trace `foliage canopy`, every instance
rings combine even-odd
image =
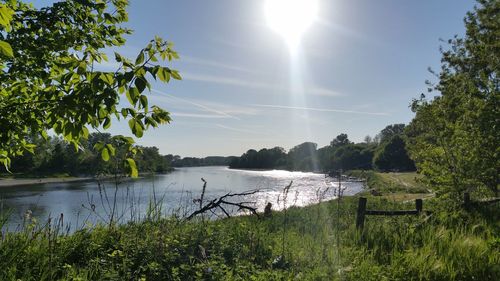
[[[151,41],[140,51],[134,61],[115,53],[114,61],[119,65],[115,71],[100,71],[98,65],[109,60],[104,50],[125,44],[124,36],[132,31],[119,25],[128,20],[127,10],[128,0],[71,0],[54,3],[51,7],[36,9],[33,5],[20,2],[2,0],[0,6],[0,162],[9,167],[11,157],[33,151],[35,145],[28,141],[29,134],[38,134],[47,139],[47,131],[51,130],[78,149],[82,140],[88,138],[89,129],[110,128],[113,118],[127,120],[131,131],[136,137],[142,137],[144,130],[170,121],[169,113],[156,106],[150,106],[145,90],[151,88],[150,78],[164,82],[181,78],[178,72],[158,64],[159,60],[168,61],[179,58],[171,44],[158,37]],[[113,155],[115,150],[111,144],[102,143],[97,146],[104,160]],[[133,175],[137,174],[133,160],[128,157],[124,163]],[[117,135],[118,140],[132,147],[133,139]],[[125,96],[129,106],[120,108],[119,101]]]
[[[436,74],[439,80],[436,84],[430,84],[430,90],[441,94],[433,99],[426,99],[424,95],[413,102],[412,109],[417,113],[407,130],[411,155],[416,162],[418,168],[434,186],[439,187],[443,193],[453,193],[458,194],[467,190],[489,190],[498,194],[500,167],[500,134],[498,118],[500,114],[500,2],[493,0],[479,0],[478,5],[473,11],[468,13],[465,19],[466,34],[464,38],[456,37],[448,41],[450,48],[442,51],[442,64],[440,73]]]

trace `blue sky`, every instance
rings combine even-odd
[[[130,20],[126,25],[135,31],[128,39],[127,44],[118,52],[133,58],[144,45],[156,35],[173,42],[182,59],[171,65],[179,70],[184,79],[167,84],[155,84],[150,101],[171,112],[174,122],[145,133],[139,144],[159,147],[161,154],[178,154],[182,156],[239,155],[251,148],[282,146],[286,149],[305,141],[313,141],[324,147],[339,133],[347,133],[352,141],[361,142],[366,135],[373,136],[388,124],[409,122],[413,115],[408,106],[412,99],[426,91],[425,80],[433,78],[426,68],[439,69],[439,38],[447,39],[464,32],[463,17],[475,5],[473,0],[377,0],[319,0],[319,17],[305,33],[295,56],[291,56],[285,41],[265,23],[264,0],[194,0],[172,1],[150,0],[144,1],[132,0],[129,9]],[[114,124],[110,132],[130,135],[125,124]]]

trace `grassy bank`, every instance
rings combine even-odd
[[[374,195],[381,196],[397,200],[406,200],[431,196],[431,190],[420,181],[422,176],[414,172],[409,172],[397,173],[393,172],[387,173],[376,172],[371,170],[365,171],[355,170],[348,173],[351,176],[361,178],[366,180],[368,191],[365,193],[370,193]]]
[[[291,208],[284,212],[275,212],[269,218],[239,217],[214,221],[195,221],[187,222],[174,218],[149,220],[139,223],[111,227],[105,226],[81,230],[71,235],[61,235],[46,228],[38,230],[31,224],[23,233],[4,233],[0,243],[0,280],[247,280],[497,280],[500,275],[500,205],[473,210],[469,212],[447,210],[446,204],[437,204],[434,198],[426,201],[424,209],[432,208],[435,212],[432,217],[367,217],[364,234],[359,233],[354,226],[357,198],[351,197],[302,208]],[[368,209],[413,209],[413,203],[398,203],[379,197],[369,197]]]

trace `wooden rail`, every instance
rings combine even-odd
[[[465,208],[469,208],[474,205],[487,205],[492,204],[498,202],[500,202],[500,198],[495,198],[482,200],[476,201],[472,201],[470,197],[470,193],[466,192],[464,195],[463,205]]]
[[[358,203],[357,215],[356,220],[356,227],[359,229],[363,229],[364,226],[365,216],[368,215],[395,216],[406,215],[420,215],[423,211],[423,203],[422,199],[415,199],[415,210],[388,210],[390,211],[382,210],[366,210],[367,198],[363,197],[360,197]],[[426,212],[429,213],[431,212]]]
[[[358,206],[356,220],[356,227],[359,229],[363,229],[364,225],[365,217],[367,215],[391,216],[410,215],[419,215],[424,212],[423,209],[423,203],[422,199],[415,199],[415,210],[366,210],[367,198],[363,197],[359,197]],[[464,208],[469,208],[475,205],[487,205],[495,203],[500,202],[500,198],[495,198],[484,200],[476,201],[472,201],[469,193],[464,193],[463,204]],[[430,214],[430,211],[425,211],[425,213]]]

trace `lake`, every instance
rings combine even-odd
[[[175,215],[183,217],[196,210],[200,205],[193,200],[199,199],[203,185],[201,178],[207,181],[204,203],[219,196],[229,193],[237,193],[252,190],[260,191],[244,198],[229,198],[235,202],[244,201],[262,211],[269,201],[274,209],[293,206],[304,206],[337,197],[338,183],[333,179],[322,174],[276,170],[267,171],[233,170],[226,167],[200,167],[178,168],[171,173],[118,182],[108,180],[103,182],[76,182],[41,184],[25,186],[0,187],[0,213],[9,217],[1,230],[8,231],[18,231],[26,221],[35,219],[41,224],[46,224],[50,216],[52,225],[60,221],[63,214],[61,223],[69,230],[90,226],[98,222],[107,223],[112,215],[121,222],[143,220],[148,214],[148,210],[155,209],[163,215]],[[342,182],[341,186],[344,195],[352,195],[364,189],[361,182]],[[242,212],[228,207],[228,213],[237,214]],[[220,210],[210,215],[215,218],[222,215]],[[285,195],[284,188],[292,181],[292,185]]]

